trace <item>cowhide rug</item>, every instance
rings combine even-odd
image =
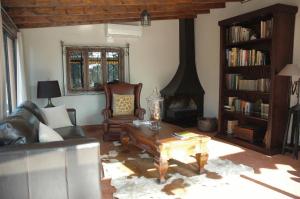
[[[140,152],[136,154],[132,153],[127,154],[122,152],[120,144],[114,141],[114,149],[101,156],[104,173],[104,178],[111,178],[111,184],[117,189],[113,196],[119,199],[170,199],[176,198],[188,199],[201,198],[200,196],[204,193],[210,193],[210,196],[214,196],[219,197],[220,192],[223,190],[230,190],[234,191],[234,187],[238,187],[241,182],[239,177],[240,175],[254,172],[252,168],[241,164],[236,164],[229,160],[217,158],[209,159],[207,164],[205,167],[206,173],[200,175],[194,170],[192,175],[186,175],[184,173],[179,173],[171,167],[176,167],[179,169],[181,165],[174,163],[170,163],[170,168],[167,175],[167,181],[163,184],[158,183],[157,178],[137,174],[132,168],[139,167],[138,170],[143,170],[143,166],[137,166],[138,164],[151,166],[153,162],[152,158],[149,154]],[[143,173],[150,172],[158,173],[153,165],[153,168],[148,167]],[[181,169],[184,170],[190,170],[191,167]]]

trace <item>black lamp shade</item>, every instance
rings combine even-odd
[[[38,81],[37,90],[37,98],[48,98],[61,97],[61,93],[58,81]]]

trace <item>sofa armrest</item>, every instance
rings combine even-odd
[[[140,119],[138,120],[143,120],[144,119],[144,115],[146,112],[146,110],[142,108],[137,108],[135,111],[135,116],[136,116]]]
[[[78,139],[47,143],[40,143],[21,145],[14,145],[0,148],[0,181],[1,199],[18,198],[30,199],[37,198],[49,199],[56,198],[82,198],[97,199],[101,198],[100,175],[100,153],[99,142],[95,139]]]
[[[68,108],[67,111],[70,118],[71,122],[74,126],[77,126],[76,109],[72,108]]]

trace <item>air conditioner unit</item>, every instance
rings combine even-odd
[[[142,28],[141,26],[133,25],[114,24],[113,24],[106,24],[106,36],[109,37],[115,36],[124,37],[141,37],[142,35]]]

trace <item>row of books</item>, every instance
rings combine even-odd
[[[273,24],[273,19],[269,19],[271,20],[261,21],[260,24],[260,37],[263,38],[270,38],[272,36]]]
[[[230,26],[226,31],[227,39],[228,43],[233,43],[245,41],[249,41],[251,36],[251,29],[240,26]]]
[[[234,43],[246,41],[253,40],[260,38],[270,38],[272,35],[273,23],[273,19],[268,19],[270,20],[264,20],[260,21],[260,30],[256,32],[254,29],[249,28],[241,26],[232,26],[227,29],[226,30],[226,38],[228,43]],[[261,35],[256,35],[259,34]]]
[[[227,106],[225,106],[225,109],[229,111],[234,111],[243,113],[247,114],[254,113],[257,111],[256,108],[255,103],[254,103],[244,100],[239,99],[239,98],[234,97],[233,96],[234,100],[232,100],[232,104],[230,104]]]
[[[258,115],[263,118],[268,118],[269,108],[269,104],[265,103],[264,103],[260,100],[258,100],[254,103],[249,101],[240,99],[236,97],[228,97],[228,105],[225,105],[224,108],[225,110],[230,111],[240,112],[246,114],[254,114]]]
[[[244,66],[253,66],[266,65],[268,61],[269,57],[268,57],[267,53],[257,50],[253,49],[249,50],[236,48],[232,48],[230,49],[226,49],[226,56],[227,64],[229,67]]]
[[[229,90],[239,90],[252,91],[269,92],[270,90],[270,79],[264,78],[262,78],[254,80],[249,80],[243,79],[243,77],[241,75],[237,74],[226,74],[226,88]]]

